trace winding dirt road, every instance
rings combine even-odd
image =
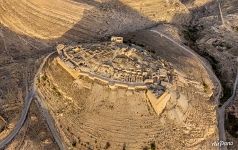
[[[219,141],[226,141],[225,130],[224,124],[225,112],[225,108],[234,101],[236,95],[236,91],[238,84],[238,67],[237,69],[237,73],[235,82],[233,88],[233,93],[231,97],[221,106],[223,107],[218,108],[217,113],[218,124],[219,132]],[[154,30],[149,30],[152,32],[159,34],[160,36],[165,38],[171,41],[178,46],[182,48],[186,51],[188,52],[197,58],[202,63],[204,68],[208,71],[209,71],[218,84],[218,93],[216,97],[215,96],[215,100],[217,104],[217,106],[219,105],[222,92],[222,87],[220,81],[213,72],[213,71],[210,66],[209,68],[200,56],[191,50],[180,44],[174,40],[162,33],[158,31]],[[227,147],[225,146],[221,146],[220,149],[223,150],[227,150]],[[238,62],[238,57],[237,60]]]
[[[199,62],[201,62],[202,65],[216,81],[216,82],[218,85],[218,89],[217,94],[215,98],[215,100],[218,106],[221,97],[222,91],[222,87],[220,81],[214,73],[210,65],[209,65],[205,62],[204,62],[203,58],[192,50],[188,48],[187,48],[174,40],[166,35],[156,30],[149,30],[152,32],[156,33],[160,35],[160,37],[166,38],[166,39],[171,41],[172,42],[176,45],[184,50],[195,57],[196,58],[197,58]]]
[[[234,100],[236,95],[236,92],[238,84],[238,67],[237,69],[237,73],[235,83],[234,83],[232,96],[221,106],[218,112],[219,116],[219,133],[220,131],[219,137],[219,141],[223,141],[226,142],[225,129],[224,125],[225,111],[226,107],[231,104]],[[221,146],[220,150],[221,148],[221,150],[225,150],[228,148],[225,146]]]
[[[30,106],[31,103],[34,96],[35,91],[34,90],[30,90],[30,91],[26,97],[24,103],[24,109],[22,111],[21,116],[15,127],[11,132],[11,133],[7,135],[4,139],[0,141],[0,149],[4,149],[4,148],[7,144],[11,142],[11,141],[18,133],[22,127],[26,119]]]
[[[36,75],[35,75],[33,84],[24,101],[24,107],[22,111],[21,116],[17,123],[15,127],[11,132],[11,133],[7,135],[4,139],[0,141],[0,149],[4,149],[4,146],[5,148],[7,144],[9,144],[18,133],[22,127],[26,119],[31,103],[33,99],[36,94],[36,83],[37,79],[39,76],[41,71],[49,57],[56,52],[51,52],[53,53],[48,54],[44,59],[39,68],[37,71]],[[60,149],[63,149],[61,142],[60,143],[58,137],[55,138],[55,135],[58,133],[52,133],[56,141],[59,145]],[[50,129],[51,126],[48,123],[47,121],[47,123]],[[54,131],[54,129],[51,129],[51,131]]]
[[[41,99],[41,95],[37,92],[36,83],[37,79],[39,76],[48,59],[54,52],[51,53],[45,57],[36,74],[34,78],[34,82],[30,91],[27,95],[25,99],[24,107],[22,111],[21,116],[15,127],[11,133],[1,141],[0,142],[0,149],[3,149],[17,134],[20,130],[23,125],[27,115],[31,103],[34,96],[38,99],[37,100],[38,105],[42,112],[50,129],[55,140],[59,146],[60,149],[64,149],[64,146],[61,141],[60,136],[56,128],[55,127],[53,118],[52,118],[47,109],[44,103]],[[166,35],[158,31],[154,30],[149,30],[152,32],[159,35],[160,38],[164,38],[168,40],[184,50],[186,52],[192,55],[200,61],[202,65],[216,81],[218,89],[217,94],[215,98],[217,105],[219,104],[221,95],[222,93],[222,88],[221,84],[219,80],[214,73],[210,65],[207,65],[207,63],[200,56],[190,49],[183,45],[182,45]],[[224,121],[224,115],[225,109],[234,99],[236,93],[235,92],[237,88],[238,80],[238,73],[237,71],[237,75],[233,90],[233,94],[232,95],[224,104],[221,108],[217,110],[217,116],[219,127],[219,139],[220,141],[224,141],[226,140],[225,136]],[[224,147],[220,149],[226,149],[226,147]]]

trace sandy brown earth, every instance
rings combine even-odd
[[[61,66],[54,61],[49,64],[39,81],[38,86],[45,102],[46,102],[57,122],[57,126],[61,129],[61,133],[68,148],[69,147],[79,149],[124,149],[153,149],[153,147],[165,149],[173,149],[187,147],[188,149],[201,148],[217,149],[211,146],[212,141],[216,140],[217,134],[214,102],[212,102],[211,91],[214,87],[213,83],[204,69],[202,69],[199,63],[186,53],[179,49],[173,53],[173,45],[171,42],[171,48],[166,51],[171,51],[171,55],[187,59],[186,63],[177,59],[169,59],[175,65],[178,70],[188,74],[178,88],[178,92],[186,96],[189,100],[187,109],[182,113],[178,113],[179,102],[170,101],[166,106],[166,109],[160,117],[154,112],[152,107],[148,103],[148,99],[143,91],[131,91],[123,89],[113,90],[109,89],[104,85],[94,82],[91,90],[83,88],[74,83],[75,79],[68,74]],[[161,41],[161,45],[156,41],[156,37],[151,32],[147,30],[135,36],[133,40],[138,41],[143,44],[140,40],[147,42],[148,45],[152,45],[157,54],[166,58],[170,56],[163,52],[166,47],[166,42]],[[205,82],[210,89],[205,90],[202,79],[206,79]],[[185,66],[193,66],[194,71],[185,68]],[[190,70],[193,75],[189,76]],[[197,82],[197,86],[192,85]],[[92,82],[87,80],[84,82]],[[173,138],[169,137],[173,134]]]
[[[35,61],[52,49],[51,46],[60,41],[65,40],[75,40],[80,41],[98,38],[107,35],[125,32],[129,30],[136,30],[152,26],[159,21],[164,21],[178,23],[180,24],[187,17],[178,17],[183,13],[189,18],[188,9],[178,1],[171,3],[160,1],[154,5],[151,0],[138,2],[130,1],[94,1],[90,2],[82,0],[74,1],[58,0],[60,1],[31,1],[27,0],[17,1],[12,0],[10,1],[0,0],[0,20],[1,24],[0,37],[1,50],[0,51],[0,78],[1,76],[0,92],[1,114],[7,122],[9,124],[13,123],[13,127],[18,117],[18,115],[22,108],[23,100],[26,94],[26,89],[32,82],[31,80],[40,61]],[[165,7],[169,9],[164,9]]]
[[[24,126],[14,140],[10,145],[6,147],[6,150],[11,150],[16,149],[20,150],[37,149],[46,149],[57,150],[59,149],[52,136],[50,133],[48,128],[42,116],[35,103],[34,102],[31,104],[31,108],[30,110]]]
[[[65,140],[69,145],[71,143],[70,147],[76,147],[81,149],[94,148],[102,149],[108,145],[108,148],[115,149],[126,147],[128,149],[139,149],[145,147],[150,147],[153,142],[158,147],[168,149],[173,149],[176,147],[168,147],[169,143],[174,141],[168,137],[168,140],[164,141],[162,139],[168,135],[169,137],[169,132],[173,132],[174,136],[178,136],[177,139],[181,139],[181,133],[176,125],[172,122],[165,120],[160,120],[155,113],[152,108],[148,106],[144,93],[136,92],[131,93],[128,91],[123,90],[115,91],[109,91],[100,85],[94,84],[92,91],[80,91],[76,86],[72,94],[68,94],[71,85],[72,88],[73,80],[70,81],[70,76],[67,77],[63,70],[59,73],[57,68],[52,69],[54,70],[47,71],[46,82],[43,82],[42,93],[45,97],[50,109],[54,112],[55,117],[60,125],[62,131],[70,143]],[[63,76],[66,83],[60,81]],[[168,129],[173,127],[175,131]],[[76,113],[79,115],[72,115]],[[52,78],[51,80],[47,78]],[[51,75],[51,71],[53,71]],[[60,74],[60,76],[56,75]]]
[[[221,20],[217,17],[220,13],[213,13],[206,10],[207,15],[194,21],[193,23],[193,27],[189,29],[190,35],[189,34],[190,39],[194,45],[194,49],[201,55],[209,60],[213,67],[222,84],[223,88],[223,96],[220,103],[223,103],[230,97],[232,93],[238,66],[237,60],[238,52],[238,34],[237,29],[238,19],[237,1],[233,0],[229,1],[221,1],[221,9],[223,14],[224,24],[222,24]],[[237,149],[237,103],[237,95],[236,97],[233,103],[227,108],[225,125],[227,132],[227,142],[233,142],[233,144],[227,148],[232,149]],[[236,90],[236,96],[237,92]]]
[[[189,20],[189,14],[187,9],[180,1],[168,2],[168,3],[164,0],[151,1],[151,0],[142,1],[118,0],[110,1],[112,0],[93,1],[89,2],[84,0],[60,0],[56,1],[52,0],[37,1],[29,0],[25,0],[17,1],[13,0],[9,1],[1,0],[0,16],[2,24],[19,33],[22,33],[34,37],[50,40],[63,37],[73,39],[82,40],[85,38],[101,38],[107,35],[116,34],[129,31],[133,31],[152,26],[161,21],[181,24]]]
[[[0,114],[6,121],[8,125],[4,132],[8,133],[14,126],[19,117],[19,115],[22,109],[23,99],[25,98],[27,87],[31,84],[31,80],[34,74],[35,67],[40,63],[35,60],[42,56],[45,51],[46,53],[45,46],[34,40],[28,40],[25,36],[19,35],[15,33],[4,27],[1,27],[0,32],[1,49],[0,54],[1,52],[0,59],[1,60],[0,67],[0,76],[1,80],[0,89]],[[5,133],[1,133],[1,139],[3,135],[7,135]],[[37,46],[37,48],[34,47]]]
[[[166,34],[169,29],[176,31],[176,38],[186,43],[186,38],[182,37],[183,33],[181,24],[188,24],[190,20],[194,10],[203,10],[205,5],[211,6],[208,14],[216,12],[216,7],[211,1],[200,0],[192,1],[148,0],[140,1],[122,0],[118,1],[100,0],[91,1],[81,0],[44,0],[40,1],[26,0],[0,0],[0,114],[7,122],[7,128],[2,132],[0,132],[0,139],[6,135],[14,126],[22,109],[23,100],[26,94],[27,88],[32,83],[32,79],[43,55],[54,50],[52,46],[59,42],[69,42],[75,40],[78,42],[99,39],[112,35],[129,32],[151,27],[159,23],[164,23],[173,24],[176,29],[160,27]],[[131,94],[122,90],[119,95],[124,95],[120,103],[115,103],[118,94],[111,92],[107,92],[104,96],[90,97],[91,101],[89,103],[79,103],[74,101],[80,98],[87,99],[86,94],[90,91],[84,91],[79,94],[77,88],[73,87],[71,92],[61,87],[65,87],[72,88],[69,84],[72,79],[57,66],[55,70],[50,70],[52,77],[42,90],[46,96],[53,98],[50,101],[47,97],[45,100],[58,108],[50,107],[53,115],[58,121],[58,125],[65,140],[69,147],[75,147],[83,149],[99,147],[97,149],[120,147],[121,149],[126,148],[154,148],[154,146],[169,149],[183,148],[184,145],[194,145],[198,141],[202,141],[204,148],[209,148],[210,144],[216,139],[214,106],[216,105],[205,95],[206,102],[202,103],[194,101],[190,111],[195,113],[188,114],[194,127],[198,127],[197,130],[191,130],[191,134],[195,136],[195,141],[185,134],[187,134],[187,127],[184,133],[180,131],[184,128],[172,121],[166,121],[166,125],[162,124],[160,119],[147,108],[144,95],[139,92],[135,94],[138,98],[132,98]],[[232,30],[225,31],[223,27],[216,30],[210,28],[217,19],[212,16],[207,15],[205,11],[200,11],[198,16],[206,14],[199,22],[204,28],[199,28],[199,37],[197,40],[198,52],[204,56],[201,50],[204,50],[207,59],[215,59],[215,63],[216,69],[225,89],[228,89],[228,97],[235,73],[235,56],[237,56],[237,28],[234,16],[226,16]],[[26,135],[19,149],[23,149],[27,147],[31,147],[31,149],[57,149],[56,145],[52,143],[53,141],[45,126],[42,122],[43,130],[40,126],[35,133],[31,127],[36,125],[37,123],[28,119],[23,129]],[[237,6],[235,0],[225,1],[222,5],[224,11],[226,15],[237,14]],[[9,149],[14,149],[15,145],[21,140],[16,139],[10,146],[9,144]],[[211,126],[211,135],[207,136],[200,132],[209,133],[207,126]],[[40,133],[48,135],[40,138],[33,135]],[[211,122],[208,125],[206,121],[201,121],[201,117]],[[99,89],[103,90],[102,86],[96,84],[97,90]],[[202,96],[198,94],[194,99],[201,99]],[[134,143],[132,139],[138,137],[138,142]],[[98,98],[101,102],[96,104],[94,100]],[[40,120],[43,117],[37,115],[36,120]],[[67,81],[58,80],[64,76]],[[105,95],[112,95],[112,99],[106,97]],[[168,144],[169,142],[178,143],[177,145]],[[55,84],[63,85],[54,88]],[[62,97],[66,92],[68,97]],[[78,132],[83,134],[74,135],[73,134]],[[137,109],[131,105],[138,105]],[[105,109],[97,109],[105,106]],[[92,120],[96,122],[96,124],[92,124]],[[196,76],[200,74],[197,70]],[[136,99],[133,102],[129,99]],[[211,119],[206,119],[208,115]],[[60,78],[59,73],[63,75]],[[36,144],[41,142],[45,144]],[[97,132],[98,128],[102,129]],[[123,110],[131,110],[127,112]],[[80,121],[83,117],[84,121]],[[172,32],[171,37],[174,36]],[[125,121],[125,119],[132,121]],[[141,134],[147,132],[147,134]]]

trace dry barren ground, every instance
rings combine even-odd
[[[7,121],[8,125],[5,131],[0,133],[0,138],[4,136],[14,125],[22,108],[23,100],[26,94],[27,88],[32,82],[33,76],[43,54],[55,50],[51,47],[59,42],[84,41],[99,39],[112,35],[130,32],[151,27],[159,23],[170,23],[181,28],[181,24],[188,24],[191,18],[191,11],[211,3],[211,1],[200,0],[190,1],[177,0],[173,1],[167,0],[97,0],[93,1],[79,0],[0,0],[0,105],[0,114]],[[190,109],[187,113],[187,119],[185,124],[191,124],[187,126],[180,125],[165,119],[158,118],[151,109],[147,104],[143,93],[137,92],[132,94],[119,89],[118,93],[104,90],[103,86],[95,84],[93,91],[84,91],[78,92],[77,87],[74,87],[72,78],[59,67],[53,65],[47,71],[47,79],[42,84],[42,92],[51,110],[53,115],[57,121],[57,125],[69,147],[74,147],[82,149],[95,148],[101,149],[106,148],[112,149],[116,148],[125,149],[150,148],[159,147],[165,149],[182,149],[186,145],[188,149],[199,148],[210,148],[211,143],[217,138],[214,103],[206,94],[204,95],[191,88],[183,90],[186,91],[194,92],[190,98],[192,101]],[[221,38],[226,37],[230,37],[230,31],[218,34],[208,29],[201,30],[201,34],[205,36],[198,39],[200,48],[208,50],[209,55],[220,61],[218,65],[221,73],[225,77],[234,77],[234,72],[226,67],[235,66],[233,59],[237,54],[236,45],[229,49],[227,49],[215,53],[211,43],[203,45],[202,40],[208,41],[207,35],[217,36]],[[33,149],[57,149],[51,137],[47,132],[45,126],[37,128],[37,132],[33,132],[31,126],[38,124],[29,118],[23,130],[26,134],[25,138],[20,147],[23,149],[29,146]],[[224,2],[223,9],[228,14],[237,14],[236,0],[232,0]],[[180,62],[176,62],[176,48],[169,48],[174,50],[174,57],[169,57],[166,53],[166,49],[163,50],[163,54],[179,67],[180,63],[185,64],[191,60],[180,57]],[[206,73],[200,76],[198,69],[194,74],[196,81],[202,82],[203,77],[207,77]],[[43,138],[35,137],[32,133],[36,134],[44,131]],[[180,66],[189,75],[193,76],[191,70]],[[19,137],[9,147],[9,149],[14,149]],[[227,38],[225,44],[227,41],[236,42],[234,38]],[[223,80],[227,81],[228,87],[232,85],[232,80]],[[79,99],[90,99],[90,101],[79,101]],[[35,144],[41,143],[42,141],[48,146]],[[213,47],[217,47],[220,43],[219,39],[215,44],[219,43]],[[196,63],[189,67],[196,68]],[[235,25],[232,30],[238,30]],[[87,94],[92,94],[92,97],[88,97]],[[213,19],[208,16],[208,21]],[[205,103],[200,103],[202,98]],[[38,115],[36,120],[41,120]],[[226,75],[225,72],[232,72]],[[151,42],[143,39],[147,43]],[[26,126],[30,127],[26,130]],[[176,143],[175,145],[168,143]]]
[[[186,105],[183,113],[179,113],[176,108],[180,105],[175,102],[168,103],[162,116],[157,116],[148,102],[148,99],[143,91],[131,91],[123,89],[111,90],[100,84],[94,82],[91,90],[82,88],[74,83],[74,78],[69,75],[65,70],[54,61],[46,67],[38,84],[39,89],[52,114],[56,120],[57,126],[61,129],[61,133],[67,146],[71,148],[80,149],[153,149],[181,149],[185,147],[188,149],[200,148],[217,149],[210,144],[217,138],[215,104],[212,100],[211,93],[213,89],[213,83],[210,79],[205,70],[201,69],[199,63],[195,60],[189,60],[189,56],[181,50],[181,54],[172,54],[188,60],[184,63],[178,59],[176,66],[180,71],[188,73],[185,81],[188,85],[181,83],[178,91],[187,96],[189,100]],[[193,67],[194,71],[199,69],[200,73],[189,76],[189,71],[180,66],[190,65],[198,67]],[[151,42],[156,36],[147,41],[146,36],[153,36],[152,32],[148,30],[141,33],[144,35],[141,41]],[[163,44],[157,50],[157,54],[163,53],[163,48],[167,47]],[[206,78],[207,90],[200,80]],[[140,33],[136,39],[142,43],[140,40]],[[176,60],[170,59],[174,64]],[[172,52],[172,48],[166,50]],[[164,52],[161,56],[167,56]],[[84,82],[91,82],[89,79]],[[155,41],[152,45],[156,46]],[[196,87],[193,83],[197,83]]]
[[[223,96],[220,102],[224,103],[232,94],[236,76],[238,63],[237,64],[238,50],[238,25],[238,6],[236,0],[232,0],[228,1],[221,1],[221,10],[223,14],[224,25],[218,17],[219,13],[212,13],[207,10],[204,10],[207,15],[193,21],[192,26],[189,30],[189,34],[184,34],[190,38],[190,42],[194,43],[192,45],[193,49],[197,51],[201,55],[209,60],[222,84],[223,88]],[[227,148],[232,149],[237,149],[237,130],[238,132],[237,123],[237,90],[236,92],[236,98],[233,100],[236,101],[227,107],[230,109],[227,109],[226,116],[225,126],[229,133],[227,133],[227,141],[235,143]]]
[[[0,76],[1,80],[0,85],[0,98],[1,108],[0,115],[3,116],[7,123],[13,126],[18,118],[18,115],[22,108],[23,100],[26,94],[27,88],[32,82],[33,76],[40,60],[36,61],[47,52],[54,50],[50,47],[59,41],[75,40],[80,41],[100,38],[105,36],[149,27],[160,21],[172,22],[180,24],[190,17],[188,11],[184,5],[178,1],[172,2],[168,2],[161,0],[154,2],[149,0],[143,1],[130,1],[126,0],[120,1],[102,1],[68,0],[48,1],[23,0],[19,1],[11,0],[10,1],[0,0],[0,21],[1,25],[0,29]]]
[[[46,51],[46,46],[39,41],[34,40],[22,35],[17,34],[2,26],[0,28],[0,45],[1,43],[0,50],[0,82],[0,115],[7,121],[7,125],[4,131],[0,135],[1,139],[7,135],[15,125],[16,121],[19,119],[19,115],[22,109],[23,99],[25,98],[28,87],[31,83],[34,75],[35,70],[40,63],[36,60],[40,58]]]
[[[22,0],[18,1],[14,0],[0,0],[0,18],[2,24],[19,33],[43,39],[48,39],[50,40],[58,38],[68,38],[82,40],[85,38],[101,38],[107,35],[115,34],[129,31],[133,31],[152,26],[160,21],[182,24],[189,20],[189,13],[187,9],[180,1],[166,2],[166,0],[143,0],[145,1],[117,0],[112,1],[110,0],[95,1],[75,0],[56,0],[58,1],[50,0],[39,1],[31,0]]]
[[[32,103],[31,106],[25,125],[21,130],[14,140],[10,145],[6,147],[6,150],[11,150],[15,149],[19,150],[40,149],[44,149],[57,150],[59,149],[52,136],[50,133],[48,128],[42,116],[35,103]]]

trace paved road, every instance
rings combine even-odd
[[[24,109],[22,111],[21,116],[14,129],[12,130],[10,134],[6,136],[3,140],[0,141],[0,149],[3,149],[7,144],[11,142],[11,141],[17,134],[20,130],[24,123],[27,116],[30,105],[34,96],[34,92],[35,91],[31,90],[30,91],[26,97],[25,100],[24,105]]]
[[[53,53],[52,53],[45,57],[39,69],[38,70],[36,75],[34,79],[34,83],[32,88],[28,94],[25,99],[24,108],[21,115],[20,119],[13,130],[6,138],[1,141],[0,142],[0,149],[4,148],[17,134],[23,125],[27,115],[31,103],[34,96],[35,94],[38,102],[42,108],[44,117],[45,117],[48,125],[58,145],[59,145],[60,149],[64,149],[58,133],[54,125],[53,120],[47,111],[43,102],[36,92],[36,81],[39,75],[47,60]],[[180,44],[169,37],[158,31],[154,30],[149,30],[152,32],[157,34],[162,38],[164,38],[170,41],[188,53],[192,55],[200,61],[202,65],[216,81],[218,85],[218,93],[215,98],[215,99],[218,105],[219,104],[219,100],[222,92],[221,84],[220,82],[213,72],[210,66],[206,64],[202,58],[197,54],[190,49],[185,46]],[[223,116],[221,115],[224,114],[225,107],[234,99],[235,95],[235,90],[238,83],[238,73],[237,76],[236,80],[232,97],[225,103],[219,111],[218,116]],[[224,128],[224,116],[221,120],[220,117],[219,118],[219,124],[222,123]],[[222,128],[222,126],[219,126],[219,128]]]
[[[54,138],[60,149],[61,150],[65,149],[64,148],[64,146],[62,142],[58,131],[57,130],[57,129],[54,124],[54,120],[48,111],[47,107],[44,102],[45,101],[42,101],[39,95],[41,94],[37,91],[36,82],[37,84],[37,80],[39,76],[42,71],[43,68],[47,62],[48,58],[55,53],[57,52],[53,52],[51,53],[45,57],[34,78],[33,88],[34,90],[34,94],[36,98],[37,105],[39,109],[42,113],[42,114],[45,118],[47,124]]]
[[[226,107],[233,102],[236,96],[236,92],[238,84],[238,67],[237,69],[237,73],[235,83],[234,83],[232,96],[221,106],[223,107],[220,107],[219,111],[218,115],[219,113],[219,130],[220,132],[219,137],[219,141],[226,141],[225,130],[224,124],[225,112]],[[226,146],[223,146],[219,149],[224,150],[228,149],[227,148]]]
[[[218,108],[217,113],[218,124],[219,132],[219,141],[226,141],[225,132],[224,123],[225,109],[228,105],[232,103],[235,98],[236,94],[236,92],[238,84],[238,67],[237,69],[237,74],[235,84],[234,82],[233,92],[232,96],[223,104],[221,108]],[[152,32],[159,34],[160,36],[165,38],[171,41],[178,46],[182,48],[186,51],[193,55],[194,56],[198,58],[198,59],[203,65],[206,70],[210,72],[210,73],[216,81],[218,84],[218,93],[216,97],[215,98],[216,103],[217,101],[217,106],[220,102],[220,100],[222,92],[222,88],[221,84],[219,80],[213,72],[213,70],[202,60],[200,56],[191,50],[180,44],[169,37],[158,31],[154,30],[149,30]],[[222,150],[224,150],[228,149],[224,146],[219,148]],[[238,57],[237,60],[238,62]]]
[[[218,93],[215,98],[215,100],[218,106],[222,92],[222,87],[220,81],[214,73],[211,67],[205,62],[204,62],[203,58],[192,50],[183,45],[182,45],[166,35],[156,30],[149,30],[152,32],[156,33],[160,35],[160,37],[165,38],[168,40],[169,40],[179,47],[183,49],[185,51],[192,55],[196,58],[197,58],[200,63],[201,63],[203,68],[208,71],[211,76],[215,79],[217,84],[218,84],[218,89],[217,93]]]
[[[17,123],[15,127],[11,132],[10,134],[6,136],[3,140],[0,141],[0,149],[4,149],[4,147],[12,141],[12,140],[18,133],[22,127],[25,121],[31,104],[32,100],[33,99],[35,94],[36,88],[35,83],[36,85],[36,81],[42,69],[45,64],[45,63],[47,60],[53,53],[51,53],[45,57],[36,74],[34,78],[34,82],[32,87],[28,93],[24,101],[24,106],[22,107],[24,107],[21,114],[20,118]]]

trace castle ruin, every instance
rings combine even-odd
[[[167,102],[169,98],[168,92],[166,92],[167,88],[171,86],[173,81],[173,67],[169,63],[157,56],[155,56],[148,51],[133,45],[131,46],[122,43],[108,42],[104,42],[102,43],[97,43],[91,44],[86,43],[78,45],[72,46],[66,46],[61,44],[57,46],[57,51],[59,55],[57,59],[58,63],[72,75],[77,81],[77,83],[86,88],[90,88],[90,86],[82,84],[84,79],[88,79],[102,83],[108,86],[110,89],[125,88],[129,90],[145,90],[150,100],[152,105],[161,104],[161,97],[165,97]],[[161,113],[161,108],[158,112],[156,108],[155,110],[158,114]],[[166,102],[162,102],[164,106],[165,107]]]

